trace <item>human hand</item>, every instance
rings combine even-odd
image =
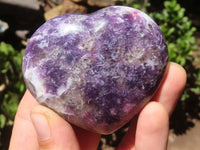
[[[100,134],[90,132],[80,128],[74,126],[70,124],[64,120],[52,110],[39,104],[27,90],[24,96],[21,101],[15,118],[13,130],[9,149],[12,150],[81,150],[96,150],[100,139]],[[182,92],[185,86],[186,80],[186,74],[183,68],[177,64],[173,63],[169,63],[165,77],[162,83],[157,92],[150,102],[143,108],[137,117],[133,121],[129,129],[119,145],[118,150],[166,150],[167,146],[168,135],[169,127],[169,117],[172,112],[173,111],[178,99]]]

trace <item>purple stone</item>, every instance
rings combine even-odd
[[[168,59],[168,55],[167,48],[164,37],[156,23],[152,19],[142,12],[136,9],[122,6],[111,6],[88,15],[74,14],[67,14],[59,16],[43,24],[32,36],[27,46],[23,59],[23,73],[26,84],[33,96],[41,103],[53,109],[69,122],[85,129],[102,134],[108,134],[113,132],[120,128],[138,113],[141,109],[152,97],[159,86],[165,72]]]

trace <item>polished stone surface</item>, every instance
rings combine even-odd
[[[43,24],[32,36],[27,46],[23,59],[23,73],[26,84],[28,88],[36,99],[41,103],[53,109],[61,115],[68,121],[85,129],[104,134],[108,134],[113,132],[129,121],[151,98],[160,84],[165,71],[168,59],[168,55],[167,48],[164,37],[156,23],[152,19],[142,12],[133,8],[122,6],[111,6],[88,15],[74,14],[67,14],[59,16]]]

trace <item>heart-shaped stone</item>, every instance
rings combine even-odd
[[[143,12],[133,8],[122,6],[111,6],[88,15],[74,14],[67,14],[59,16],[43,24],[33,35],[29,41],[23,59],[23,73],[26,84],[33,96],[41,103],[53,109],[69,122],[85,129],[102,134],[108,134],[114,132],[130,120],[133,116],[137,114],[141,109],[152,97],[159,85],[165,72],[168,59],[167,47],[163,36],[159,28],[155,22]]]

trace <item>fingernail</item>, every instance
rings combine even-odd
[[[31,119],[32,121],[38,136],[38,138],[40,141],[44,141],[49,139],[50,137],[50,128],[47,120],[45,116],[41,114],[37,113],[33,113],[32,115],[31,113]]]

